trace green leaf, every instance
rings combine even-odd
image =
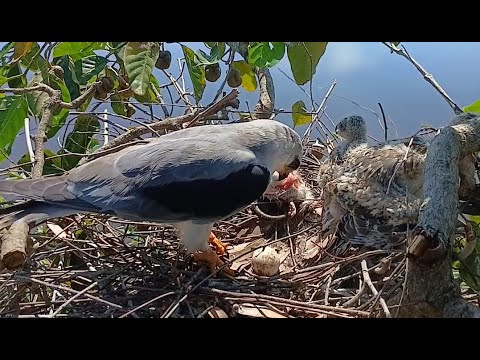
[[[3,151],[0,154],[0,161],[5,159],[3,152],[9,155],[11,151],[11,148],[20,129],[23,128],[24,120],[27,116],[27,112],[28,108],[26,100],[23,96],[6,96],[0,99],[0,147]]]
[[[464,107],[463,110],[464,112],[475,113],[480,113],[480,99],[478,100],[477,100],[473,103],[469,105]]]
[[[270,53],[271,59],[266,65],[269,67],[272,67],[279,63],[284,56],[285,54],[285,44],[282,42],[272,42],[272,48]]]
[[[285,44],[282,42],[272,42],[270,46],[269,42],[253,43],[248,49],[248,62],[253,65],[259,67],[271,67],[276,65],[283,57],[285,53]]]
[[[21,59],[32,47],[34,43],[35,42],[15,42],[14,49],[14,57],[13,61],[15,62]]]
[[[76,77],[80,85],[86,85],[88,81],[93,77],[99,74],[105,67],[108,61],[105,57],[98,56],[94,55],[78,60],[74,64],[74,66]]]
[[[75,61],[87,56],[95,55],[94,50],[104,49],[107,43],[101,42],[61,42],[56,45],[53,51],[53,58],[61,57],[67,55],[71,55],[73,60]]]
[[[459,275],[467,285],[471,288],[476,291],[480,291],[480,255],[475,251],[460,263],[459,270]]]
[[[110,96],[111,104],[111,106],[114,112],[119,115],[124,116],[128,115],[127,114],[127,110],[125,107],[125,105],[122,99],[119,95],[115,94],[114,94]]]
[[[35,42],[31,48],[21,59],[21,65],[35,71],[46,71],[48,67],[48,63],[47,62],[40,53],[40,49],[39,44]]]
[[[59,157],[55,157],[56,154],[50,150],[46,149],[44,151],[45,161],[43,173],[45,175],[52,175],[61,174],[64,172],[61,168],[61,161]],[[22,167],[25,171],[30,172],[32,171],[32,165],[30,162],[30,157],[28,153],[25,153],[22,157],[18,162],[19,165],[24,164]]]
[[[196,66],[207,65],[217,63],[217,60],[215,56],[207,55],[203,50],[199,49],[196,53]]]
[[[123,47],[128,43],[126,42],[110,42],[110,45],[113,49],[118,50]]]
[[[1,76],[0,74],[0,86],[2,86],[6,81],[7,83],[7,77]]]
[[[2,61],[3,64],[3,57],[14,47],[15,43],[13,42],[7,42],[4,47],[0,50],[0,58]]]
[[[480,224],[480,216],[476,215],[474,216],[469,216],[469,220],[474,223],[478,225]]]
[[[198,66],[198,60],[194,51],[188,47],[182,44],[182,49],[185,57],[188,71],[193,85],[194,91],[194,96],[197,102],[202,98],[205,87],[206,86],[205,71],[203,66]]]
[[[225,43],[221,42],[223,43],[218,43],[213,46],[210,51],[210,54],[208,55],[202,50],[201,49],[197,50],[196,55],[198,60],[196,66],[204,65],[208,65],[216,63],[221,59],[225,52]]]
[[[26,85],[26,80],[25,76],[21,75],[20,77],[17,77],[13,79],[8,80],[8,85],[12,88],[16,88],[25,87]],[[11,65],[7,73],[7,77],[9,78],[22,74],[20,67],[18,63]]]
[[[42,116],[44,103],[49,99],[49,95],[45,92],[41,91],[34,91],[25,95],[27,100],[28,106],[33,114],[40,117]],[[37,82],[39,83],[43,82],[43,78],[41,73],[36,73],[29,84],[30,87],[33,83]]]
[[[150,76],[159,54],[159,44],[155,42],[129,42],[125,47],[124,59],[125,67],[130,83],[131,88],[135,94],[142,96],[147,92],[150,82]]]
[[[300,126],[309,124],[312,120],[312,115],[306,113],[306,107],[304,102],[300,100],[301,101],[298,101],[292,105],[292,115],[294,126]]]
[[[69,110],[67,109],[63,109],[56,115],[52,116],[52,119],[50,124],[46,133],[47,138],[51,138],[56,135],[59,130],[63,127],[69,114]]]
[[[96,116],[89,114],[81,115],[77,118],[73,131],[67,136],[67,138],[65,145],[65,149],[69,152],[73,153],[86,154],[88,149],[92,146],[92,142],[99,144],[93,137],[100,130],[100,123]],[[69,170],[75,167],[83,156],[79,155],[74,155],[73,154],[62,157],[62,166],[65,170]]]
[[[207,47],[211,49],[212,48],[219,43],[215,42],[204,42],[204,43]]]
[[[94,95],[92,92],[87,98],[83,104],[78,108],[77,109],[78,112],[85,112],[87,110],[90,103]]]
[[[255,44],[251,48],[249,45],[248,52],[248,63],[258,67],[263,67],[265,66],[267,62],[271,60],[270,55],[270,50],[268,44],[268,43],[263,42]]]
[[[292,73],[297,84],[302,85],[311,80],[316,71],[317,64],[324,53],[328,42],[297,42],[290,46],[287,51]]]
[[[234,61],[232,65],[235,68],[239,71],[242,78],[242,86],[245,90],[250,91],[255,91],[257,87],[257,82],[255,74],[253,70],[252,66],[242,59],[241,61]]]
[[[76,99],[80,94],[80,89],[79,82],[76,76],[75,71],[74,64],[69,56],[63,56],[57,61],[57,65],[61,66],[64,71],[64,81],[66,85],[72,99]]]

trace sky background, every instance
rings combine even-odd
[[[363,116],[367,123],[369,135],[382,139],[383,132],[375,115],[351,102],[355,102],[380,114],[377,102],[381,103],[387,116],[396,124],[397,135],[393,127],[389,125],[389,138],[405,137],[415,132],[423,125],[443,126],[452,118],[453,112],[445,101],[422,76],[411,63],[401,56],[391,53],[387,47],[380,42],[354,43],[343,42],[328,44],[326,51],[319,63],[313,81],[313,96],[319,104],[335,78],[338,82],[327,104],[326,112],[335,123],[347,115],[357,114]],[[402,43],[413,57],[433,76],[460,107],[466,106],[480,98],[480,43],[439,42],[427,43],[415,42]],[[296,101],[303,100],[309,108],[310,101],[307,95],[295,84],[279,71],[280,69],[293,78],[286,54],[284,59],[271,70],[275,85],[276,99],[275,108],[282,108],[289,111]],[[248,92],[240,88],[240,110],[247,111],[246,101],[252,111],[258,99],[258,89],[254,92]],[[179,72],[177,58],[184,57],[179,44],[166,44],[166,48],[172,52],[172,64],[169,70],[175,77]],[[216,83],[207,83],[204,96],[201,101],[202,106],[208,104],[213,98],[220,84],[220,80]],[[11,158],[16,161],[25,153],[24,135],[19,134]],[[277,119],[292,126],[291,114],[280,114]],[[160,84],[168,83],[165,76],[157,70],[154,72]],[[205,48],[204,43],[182,43],[194,49]],[[58,139],[52,139],[47,146],[54,150],[58,150]],[[163,117],[161,110],[157,105],[155,111],[156,115]],[[144,120],[149,118],[138,112],[134,115]],[[309,83],[302,87],[309,93]],[[298,131],[303,132],[306,127],[299,127]],[[187,76],[187,87],[192,88]],[[163,92],[164,99],[168,99],[168,94]],[[99,111],[108,107],[101,105]],[[231,91],[227,85],[224,91]],[[122,125],[134,125],[123,122]],[[36,128],[32,125],[32,132]]]

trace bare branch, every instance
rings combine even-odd
[[[255,72],[259,81],[260,94],[259,99],[254,109],[254,112],[252,118],[255,119],[269,119],[274,109],[275,97],[275,91],[273,79],[268,68],[264,67],[262,68],[256,68]]]
[[[4,93],[23,94],[28,93],[36,91],[42,91],[48,93],[52,97],[56,90],[45,84],[41,83],[30,87],[18,88],[0,88],[0,93]]]
[[[331,85],[321,103],[314,115],[312,120],[308,126],[306,130],[302,140],[303,144],[305,144],[309,139],[314,126],[318,123],[325,110],[325,106],[326,102],[333,91],[337,83],[338,82],[335,78]]]
[[[379,292],[378,291],[373,284],[369,274],[367,265],[366,260],[362,260],[361,265],[362,271],[362,275],[364,279],[364,282],[367,284],[371,291],[374,296],[379,296]],[[379,301],[385,314],[386,318],[390,318],[392,317],[387,305],[385,301],[382,297],[379,297]]]
[[[452,109],[457,115],[463,113],[459,106],[454,102],[446,92],[438,83],[431,74],[426,71],[416,60],[412,58],[402,45],[403,49],[397,47],[392,44],[385,42],[382,43],[389,48],[393,52],[404,57],[415,66],[418,71],[422,74],[426,81],[430,83],[448,103]]]
[[[95,92],[96,88],[101,85],[101,82],[95,82],[82,94],[71,102],[67,103],[61,101],[60,100],[58,105],[62,108],[69,109],[76,109],[82,105],[88,98],[91,95]]]

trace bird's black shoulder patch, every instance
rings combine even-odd
[[[187,217],[192,219],[205,218],[222,218],[232,214],[247,206],[260,197],[264,192],[269,184],[270,174],[267,168],[257,165],[250,165],[245,168],[236,172],[230,174],[223,179],[203,179],[185,182],[177,182],[156,187],[147,188],[142,191],[144,195],[148,197],[159,205],[165,207],[174,212],[183,214]]]

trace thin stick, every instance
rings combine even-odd
[[[330,87],[314,115],[312,120],[308,126],[306,130],[302,140],[303,144],[307,143],[310,137],[310,134],[314,125],[318,122],[318,119],[322,116],[324,111],[325,111],[324,106],[326,102],[330,96],[337,83],[337,81],[335,78]]]
[[[463,112],[459,107],[450,97],[434,78],[431,74],[426,71],[416,60],[411,57],[404,46],[402,44],[402,48],[399,48],[393,45],[386,42],[382,43],[389,48],[393,52],[404,57],[405,58],[416,67],[417,70],[423,75],[424,79],[432,85],[437,91],[447,102],[452,109],[457,115],[463,113]]]
[[[384,125],[384,140],[387,141],[388,139],[388,129],[385,114],[382,106],[381,103],[378,103],[379,106],[381,111]]]
[[[171,295],[175,294],[175,292],[173,291],[171,291],[158,296],[148,301],[120,316],[119,318],[124,318],[133,313],[150,304],[158,300]]]
[[[361,264],[362,272],[363,277],[366,284],[367,284],[371,291],[374,296],[379,296],[379,294],[377,290],[373,284],[369,275],[366,260],[362,260]],[[387,318],[391,318],[392,317],[387,305],[385,301],[382,297],[379,297],[379,301],[382,308]]]
[[[74,295],[59,307],[54,313],[49,316],[52,318],[53,318],[59,314],[62,310],[74,300],[80,296],[84,294],[89,290],[96,286],[99,283],[95,282],[94,282],[87,287],[76,294]]]
[[[18,275],[20,276],[14,276],[17,278],[22,279],[26,281],[30,281],[55,289],[69,292],[75,294],[79,293],[78,292],[78,291],[62,286],[49,283],[34,278]],[[123,309],[123,307],[119,305],[102,299],[91,295],[86,293],[84,295],[88,298],[108,305],[119,309]]]
[[[322,305],[282,298],[277,297],[268,295],[258,294],[249,294],[232,292],[224,290],[217,289],[203,288],[199,288],[204,292],[222,295],[238,299],[249,299],[262,300],[280,303],[285,306],[286,305],[301,306],[306,308],[310,308],[314,310],[327,311],[335,313],[341,313],[354,316],[366,317],[370,316],[368,312],[351,309],[338,308],[338,307]]]

